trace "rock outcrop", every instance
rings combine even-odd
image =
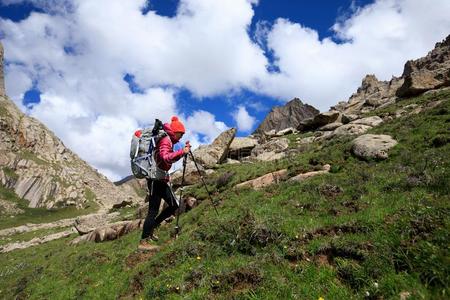
[[[314,130],[318,128],[334,122],[337,122],[340,115],[341,114],[337,111],[328,111],[330,112],[325,112],[318,114],[314,117],[303,120],[297,127],[298,131],[303,131]]]
[[[428,55],[420,59],[408,61],[405,65],[402,77],[404,78],[404,82],[401,87],[397,90],[396,95],[402,97],[413,96],[432,89],[436,89],[445,86],[450,86],[450,35],[443,41],[436,44],[434,49],[428,53]]]
[[[258,140],[254,138],[250,137],[235,137],[232,142],[229,149],[228,158],[238,160],[244,157],[250,156],[253,149],[254,148],[258,145]]]
[[[327,173],[331,170],[331,166],[328,164],[327,164],[322,167],[322,170],[317,171],[313,171],[300,174],[297,175],[289,179],[289,181],[298,182],[302,181],[307,179],[318,175],[322,175]]]
[[[365,134],[353,140],[352,145],[352,152],[357,156],[364,159],[384,159],[388,158],[388,150],[396,145],[398,142],[388,135],[383,135]]]
[[[394,103],[396,98],[395,94],[397,89],[403,84],[403,78],[394,77],[389,81],[380,81],[373,75],[367,75],[363,80],[361,85],[355,93],[350,97],[348,102],[340,110],[338,106],[333,108],[341,111],[346,114],[352,114],[370,111],[376,108],[390,103]]]
[[[285,106],[278,106],[274,107],[255,131],[254,134],[262,135],[266,132],[273,130],[277,132],[290,127],[297,128],[301,121],[305,119],[313,117],[320,112],[312,106],[307,104],[303,104],[302,101],[297,98],[287,102]]]
[[[397,101],[398,97],[407,97],[417,95],[429,90],[450,86],[450,35],[444,40],[436,44],[434,49],[428,53],[425,57],[415,60],[408,61],[405,65],[403,73],[401,77],[394,77],[389,81],[380,81],[373,75],[367,75],[363,80],[361,85],[356,92],[351,96],[347,102],[342,101],[329,109],[332,111],[339,111],[344,114],[349,115],[357,115],[388,105]],[[343,116],[342,123],[346,123]]]
[[[114,240],[120,237],[133,231],[141,228],[143,224],[144,220],[138,219],[139,220],[127,221],[123,221],[112,224],[95,229],[89,232],[78,237],[71,242],[71,244],[77,244],[84,241],[99,242]]]
[[[278,171],[269,173],[260,177],[237,184],[235,187],[239,189],[242,188],[252,188],[256,190],[260,189],[272,184],[280,182],[286,180],[288,175],[288,171],[287,169],[283,169]]]
[[[29,202],[29,207],[35,207],[58,208],[72,205],[81,208],[96,205],[106,210],[112,207],[115,203],[119,203],[125,200],[136,202],[140,200],[132,190],[125,192],[95,170],[71,151],[44,125],[37,120],[22,113],[14,103],[5,96],[3,80],[1,80],[0,107],[0,184],[9,189],[14,190],[18,197],[25,199]],[[3,69],[0,73],[3,79]],[[2,55],[0,61],[4,61]]]
[[[212,144],[204,146],[201,146],[194,151],[193,152],[195,158],[199,163],[207,168],[211,168],[218,164],[222,162],[226,159],[230,146],[235,136],[236,132],[236,128],[232,128],[223,132],[214,140]]]

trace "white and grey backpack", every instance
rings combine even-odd
[[[154,127],[138,130],[134,133],[132,137],[130,150],[131,166],[132,173],[136,178],[163,179],[168,176],[168,172],[157,167],[154,156],[154,151],[160,139],[168,135],[163,129],[163,123],[156,118]]]

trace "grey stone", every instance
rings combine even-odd
[[[352,124],[358,124],[365,125],[373,127],[380,125],[384,121],[378,116],[370,116],[372,117],[368,117],[360,119],[355,120],[349,123]]]
[[[278,132],[289,127],[296,128],[299,126],[300,122],[308,118],[313,117],[320,112],[311,105],[305,104],[299,99],[295,98],[287,103],[283,106],[278,106],[274,107],[255,131],[254,134],[263,135],[267,132],[274,130],[273,134],[269,134],[269,136],[275,136],[277,131]]]
[[[388,150],[395,146],[398,142],[388,135],[383,135],[365,134],[353,140],[352,145],[352,152],[357,156],[364,159],[384,159],[388,158]]]
[[[235,136],[236,132],[236,128],[232,128],[222,133],[215,139],[211,145],[201,146],[193,152],[194,155],[198,162],[207,168],[211,168],[218,164],[222,163],[228,155],[229,148]]]

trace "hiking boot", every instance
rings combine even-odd
[[[155,251],[159,250],[160,247],[156,245],[149,242],[149,240],[145,239],[144,239],[140,241],[138,246],[138,250],[151,251]]]
[[[157,235],[153,234],[151,234],[147,239],[151,240],[155,242],[156,242],[160,239],[159,238]]]

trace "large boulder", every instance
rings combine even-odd
[[[428,55],[420,59],[408,61],[405,65],[403,73],[404,81],[403,85],[396,92],[397,96],[404,97],[413,96],[432,89],[436,89],[445,86],[450,86],[450,34],[444,41],[437,43],[434,49],[428,53]]]
[[[352,124],[359,124],[374,127],[380,125],[382,122],[383,124],[383,119],[378,116],[370,116],[372,117],[368,117],[360,119],[355,120],[349,123]]]
[[[365,125],[359,124],[350,124],[352,123],[341,126],[333,131],[332,136],[336,136],[353,135],[359,135],[363,134],[373,127]],[[328,136],[331,137],[331,136],[332,135]]]
[[[318,129],[318,130],[323,131],[332,131],[343,125],[343,123],[339,122],[332,122],[334,123],[330,123],[323,126]]]
[[[212,144],[204,146],[201,146],[193,152],[195,157],[198,162],[207,168],[211,168],[225,160],[227,156],[230,146],[235,136],[236,132],[236,128],[232,128],[223,132],[214,140]]]
[[[271,152],[264,152],[255,157],[256,160],[259,161],[272,161],[281,159],[285,157],[286,155],[287,154],[283,152],[277,153],[273,151],[269,151]]]
[[[307,119],[301,122],[297,128],[299,131],[303,131],[314,130],[320,127],[322,127],[328,124],[336,122],[340,116],[340,112],[338,111],[328,111],[330,112],[325,112],[318,114],[312,118]]]
[[[118,238],[135,230],[139,229],[143,226],[144,220],[139,219],[137,220],[127,221],[123,221],[97,228],[93,230],[88,233],[84,234],[77,238],[72,241],[71,244],[77,244],[86,241],[97,242],[95,243],[107,241],[114,240]]]
[[[277,136],[282,136],[294,133],[296,132],[296,129],[292,127],[291,127],[284,129],[277,132],[276,135]]]
[[[234,159],[240,160],[243,156],[244,157],[250,156],[251,152],[254,147],[258,145],[258,141],[254,138],[250,137],[235,137],[232,142],[229,149],[228,157]]]
[[[286,138],[277,138],[269,141],[263,144],[259,145],[256,146],[252,151],[252,155],[253,157],[257,157],[262,154],[267,152],[271,152],[278,153],[285,151],[289,146],[289,140]]]
[[[352,145],[352,152],[358,157],[365,159],[384,159],[388,158],[388,150],[396,145],[398,142],[388,135],[383,135],[365,134],[353,140]]]
[[[278,171],[269,173],[254,179],[246,181],[236,185],[235,188],[252,188],[256,190],[263,188],[267,186],[287,179],[288,174],[288,170],[287,169],[283,169]]]
[[[322,170],[317,171],[313,171],[300,174],[290,178],[289,181],[298,182],[302,181],[315,176],[324,174],[329,173],[330,169],[331,171],[331,167],[329,164],[325,164],[322,168]]]
[[[300,122],[308,118],[312,118],[320,112],[312,106],[307,104],[303,104],[303,102],[297,98],[287,102],[285,106],[278,106],[274,107],[255,131],[254,134],[263,135],[267,132],[274,131],[274,133],[278,132],[282,130],[290,127],[297,128]]]

